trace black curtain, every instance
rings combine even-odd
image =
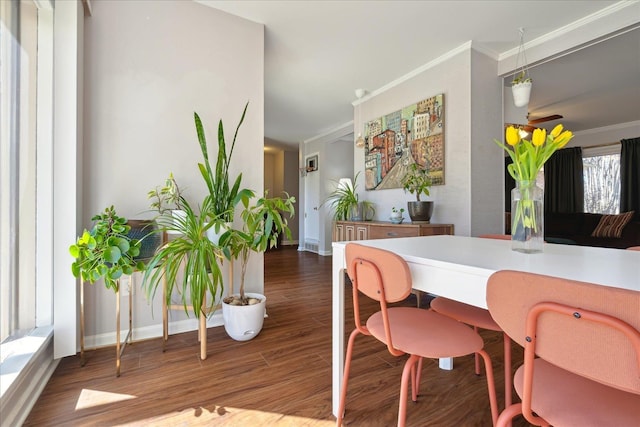
[[[635,218],[640,218],[640,137],[629,139],[621,139],[620,170],[621,178],[620,199],[620,212],[635,211]]]
[[[516,186],[514,178],[510,174],[507,169],[508,165],[512,163],[511,157],[507,156],[505,158],[505,165],[504,169],[505,179],[505,212],[511,212],[511,192]]]
[[[544,165],[544,175],[545,179],[544,190],[544,204],[545,212],[554,213],[570,213],[583,212],[584,208],[584,190],[583,173],[582,150],[580,147],[557,150]]]

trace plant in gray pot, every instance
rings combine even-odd
[[[408,214],[413,222],[418,222],[429,223],[433,210],[433,202],[420,200],[421,193],[429,197],[430,194],[429,189],[432,184],[427,170],[421,167],[416,163],[412,163],[409,168],[409,172],[402,178],[402,184],[405,192],[408,192],[416,196],[416,201],[408,201]]]

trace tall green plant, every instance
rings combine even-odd
[[[291,235],[286,218],[282,218],[284,213],[288,213],[291,219],[295,214],[295,198],[285,193],[285,198],[276,197],[272,198],[262,197],[256,201],[255,205],[249,204],[255,193],[250,190],[250,194],[244,194],[242,198],[243,210],[241,216],[243,225],[241,230],[230,230],[224,233],[220,239],[223,253],[228,260],[239,259],[241,263],[240,288],[240,304],[245,305],[249,302],[245,295],[245,278],[248,262],[252,252],[264,252],[269,248],[277,246],[278,236],[283,233],[290,239]],[[224,302],[230,302],[226,298]]]
[[[206,138],[202,122],[197,113],[194,113],[194,117],[197,135],[203,158],[203,163],[198,164],[200,172],[205,182],[212,200],[213,205],[211,211],[212,219],[220,219],[225,222],[229,222],[233,221],[234,208],[237,204],[242,196],[247,190],[240,190],[240,186],[242,178],[242,174],[238,175],[230,187],[229,174],[229,168],[235,145],[239,129],[244,120],[248,106],[248,101],[244,109],[240,120],[236,128],[232,142],[228,154],[224,135],[224,129],[222,120],[219,121],[218,128],[218,150],[215,167],[215,172],[211,167]]]

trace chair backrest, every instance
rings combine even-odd
[[[561,368],[590,379],[625,391],[640,394],[640,292],[604,286],[529,273],[512,271],[498,271],[490,277],[487,287],[487,304],[493,318],[512,339],[545,360]]]
[[[379,301],[384,293],[385,302],[397,302],[407,298],[412,288],[412,281],[410,271],[406,261],[395,253],[385,250],[352,243],[348,243],[346,247],[346,257],[348,274],[355,288],[374,300]]]
[[[640,246],[631,246],[633,247],[628,247],[627,250],[640,251]]]

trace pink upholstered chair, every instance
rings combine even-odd
[[[518,369],[514,377],[515,388],[522,401],[506,408],[499,417],[498,426],[505,426],[516,415],[522,413],[527,421],[535,425],[574,426],[640,426],[640,292],[515,271],[501,271],[493,274],[488,281],[487,294],[488,307],[494,319],[511,338],[525,348],[524,364]]]
[[[355,340],[359,335],[370,335],[385,344],[389,352],[395,356],[408,355],[402,374],[398,418],[398,426],[405,426],[409,379],[411,380],[412,400],[417,401],[418,388],[423,357],[433,358],[456,357],[474,353],[480,354],[485,362],[492,419],[495,424],[498,412],[490,357],[483,349],[484,344],[482,338],[468,326],[433,311],[412,307],[388,307],[387,304],[403,300],[408,296],[412,288],[412,280],[408,265],[404,259],[390,251],[349,243],[346,247],[346,257],[348,273],[352,283],[355,327],[349,338],[346,354],[343,380],[337,419],[337,426],[341,426],[344,416],[347,389]],[[369,317],[364,325],[360,317],[360,293],[379,302],[381,309]]]
[[[627,250],[640,251],[640,246],[631,246],[633,247],[628,247]]]
[[[492,318],[488,310],[462,303],[442,297],[437,297],[431,301],[430,305],[432,309],[442,314],[446,315],[466,324],[473,326],[474,330],[482,329],[503,332],[499,325]],[[509,337],[503,333],[504,363],[504,377],[505,407],[511,405],[512,401],[512,373],[511,350],[511,341]],[[505,240],[511,240],[511,235],[495,234],[486,234],[478,237],[483,238]],[[475,371],[476,375],[480,375],[480,360],[477,354],[475,356]]]

